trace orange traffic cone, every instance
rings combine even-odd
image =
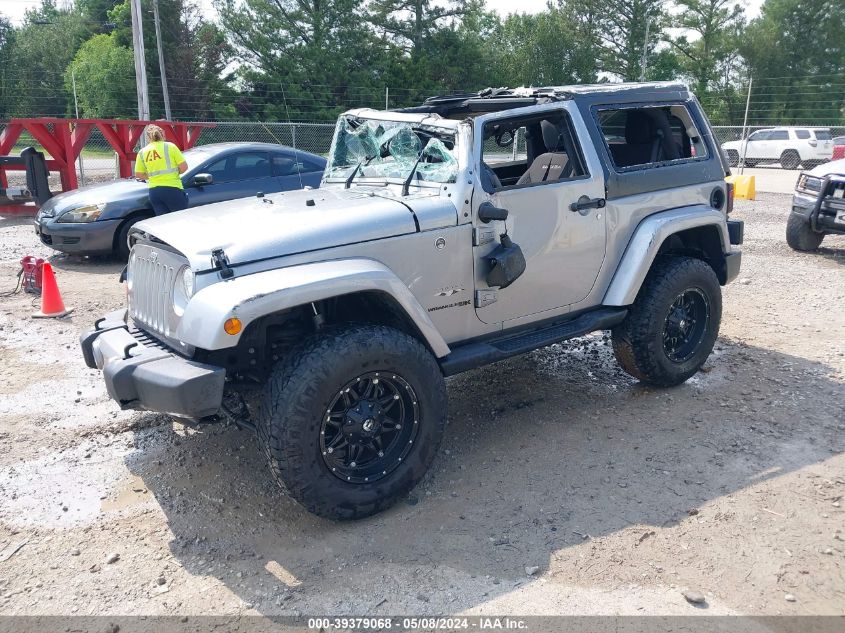
[[[66,315],[72,311],[65,308],[64,304],[59,291],[51,265],[48,261],[43,264],[42,277],[42,302],[40,311],[32,315],[33,318],[42,318],[61,317]]]

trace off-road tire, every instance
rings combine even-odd
[[[718,334],[722,308],[721,289],[713,269],[704,261],[690,257],[664,256],[654,262],[626,318],[612,330],[612,343],[615,356],[623,370],[643,382],[655,386],[667,387],[681,384],[695,374],[709,357]],[[664,347],[663,336],[671,306],[677,298],[689,291],[699,292],[708,302],[709,314],[700,339],[690,357],[681,362],[671,360]]]
[[[726,154],[729,166],[733,167],[737,167],[739,164],[739,158],[740,160],[739,153],[735,150],[726,150]]]
[[[798,215],[790,214],[787,224],[786,231],[786,240],[788,245],[794,250],[802,252],[809,252],[817,250],[824,238],[824,234],[813,231],[807,219]]]
[[[793,170],[798,168],[801,163],[800,155],[794,150],[785,150],[781,155],[780,160],[780,164],[783,169]]]
[[[447,398],[444,378],[433,355],[415,338],[385,326],[351,325],[338,328],[329,328],[293,349],[276,365],[267,381],[257,425],[257,436],[268,460],[272,475],[282,489],[312,513],[331,519],[359,519],[386,509],[413,488],[422,478],[434,459],[446,425]],[[372,483],[348,483],[331,472],[321,452],[320,433],[327,407],[345,385],[361,374],[378,371],[398,375],[413,389],[417,397],[419,426],[410,451],[386,476]]]

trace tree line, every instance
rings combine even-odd
[[[753,82],[749,121],[753,124],[845,122],[845,3],[840,0],[765,0],[759,16],[748,20],[741,0],[550,0],[542,13],[500,16],[479,0],[214,0],[219,19],[210,18],[188,0],[159,0],[166,71],[174,118],[189,120],[330,120],[349,107],[396,107],[415,104],[428,96],[491,86],[554,85],[608,81],[681,80],[691,85],[715,124],[742,123],[749,80]],[[78,0],[69,7],[45,0],[42,6],[28,12],[20,25],[14,25],[0,13],[0,120],[15,116],[69,116],[78,108],[81,117],[137,117],[129,0]],[[143,0],[144,35],[152,117],[164,116],[151,1]]]

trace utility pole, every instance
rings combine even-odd
[[[748,116],[753,82],[753,77],[749,77],[749,81],[746,105],[745,110],[743,126],[741,137],[741,141],[743,144],[741,147],[742,150],[740,160],[740,176],[744,173],[746,153],[747,151],[747,140],[746,136]]]
[[[647,66],[647,55],[649,39],[649,29],[651,20],[650,16],[646,18],[645,36],[644,43],[641,60],[641,66],[640,81],[645,81],[645,78]]]
[[[164,59],[160,27],[159,9],[158,0],[153,0],[154,21],[156,37],[158,57],[165,110],[165,119],[172,120]]]
[[[150,120],[150,115],[144,48],[142,17],[140,0],[130,0],[133,41],[134,59],[138,108],[138,116],[140,120]]]
[[[73,69],[71,69],[73,94],[75,111],[75,117],[79,120],[79,114],[77,92],[75,78],[75,73]],[[85,185],[85,178],[83,161],[82,152],[80,152],[78,160],[79,169],[80,173],[80,184]]]

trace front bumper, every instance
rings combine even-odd
[[[71,254],[105,254],[113,251],[115,233],[120,224],[120,219],[108,220],[99,220],[88,223],[61,223],[50,217],[41,217],[34,221],[35,231],[42,243],[54,249]]]
[[[147,410],[165,413],[184,418],[199,419],[213,415],[219,410],[224,391],[225,369],[193,361],[177,354],[127,323],[125,310],[119,310],[108,314],[80,336],[80,343],[86,364],[90,367],[102,370],[108,393],[124,409]]]
[[[834,195],[837,188],[841,197],[845,178],[844,174],[837,174],[826,177],[818,194],[796,191],[792,199],[791,214],[804,218],[816,232],[827,233],[845,234],[845,222],[836,222],[837,217],[845,217],[845,199]]]

